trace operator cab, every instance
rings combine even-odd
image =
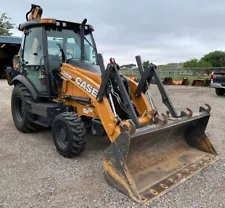
[[[52,19],[36,19],[34,20],[29,20],[23,24],[19,25],[19,29],[24,32],[22,43],[22,48],[20,60],[20,72],[33,84],[40,96],[47,97],[54,97],[58,94],[54,77],[54,72],[57,72],[62,63],[68,63],[76,67],[96,73],[101,74],[100,68],[97,64],[97,51],[94,39],[92,33],[94,30],[91,25],[86,25],[86,20],[81,24]]]

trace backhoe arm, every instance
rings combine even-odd
[[[31,4],[31,8],[26,14],[26,19],[27,21],[32,20],[38,19],[41,18],[43,11],[44,10],[40,7],[42,6]]]
[[[28,21],[38,19],[40,19],[42,15],[43,11],[44,10],[40,7],[42,6],[31,4],[31,8],[26,14],[26,20]],[[21,54],[21,46],[18,53],[18,54],[13,57],[13,68],[17,69],[19,66],[19,58]]]

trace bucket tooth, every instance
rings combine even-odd
[[[201,106],[199,109],[199,112],[203,112],[204,111],[208,113],[211,111],[211,106],[207,104],[205,104],[207,107],[207,109]]]
[[[210,112],[211,110],[211,106],[207,104],[204,104],[208,107],[207,111]]]
[[[154,124],[159,124],[163,122],[159,117],[155,117],[154,120]]]
[[[187,111],[190,113],[187,113],[183,111],[181,111],[181,116],[184,116],[190,118],[193,116],[193,113],[191,109],[187,108]]]
[[[164,125],[168,123],[168,116],[162,113],[161,116],[162,114],[163,120],[158,117],[155,117],[154,122],[154,124],[157,124]]]
[[[170,116],[170,112],[168,111],[166,111],[167,116],[169,117]]]
[[[168,116],[163,113],[161,114],[163,117],[162,125],[163,124],[164,125],[168,123]]]

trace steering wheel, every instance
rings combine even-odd
[[[65,54],[65,58],[68,60],[69,59],[73,59],[73,54],[69,52],[66,52]],[[63,46],[59,43],[55,44],[59,47],[60,51],[61,52],[57,55],[62,59],[62,54],[61,50],[63,50],[62,47]],[[68,57],[71,56],[71,58]]]
[[[74,58],[72,53],[68,52],[65,53],[66,60],[73,59]],[[62,58],[62,54],[61,52],[58,54],[55,55],[60,57],[61,60]]]

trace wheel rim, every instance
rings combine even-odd
[[[58,127],[57,125],[57,130],[55,136],[56,136],[56,140],[59,146],[63,148],[66,148],[68,144],[68,139],[65,128],[63,125],[59,125]]]
[[[17,111],[15,111],[17,119],[17,120],[21,122],[23,120],[24,116],[23,102],[22,101],[20,97],[17,97],[16,100],[16,109],[15,110]]]

